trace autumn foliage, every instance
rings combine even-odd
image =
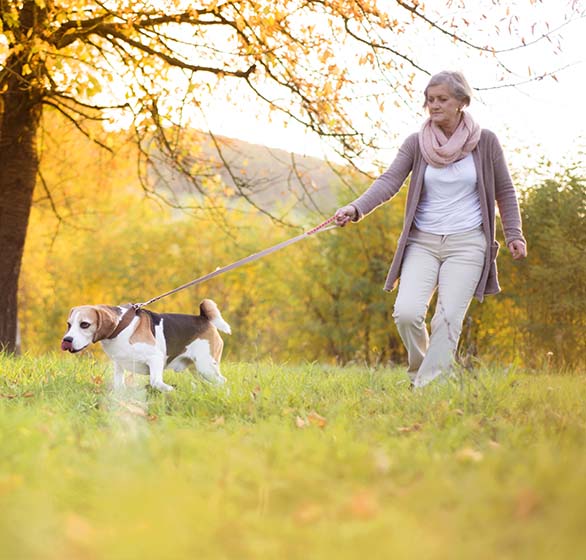
[[[116,304],[143,301],[306,230],[324,219],[306,212],[297,216],[298,227],[285,227],[235,201],[225,203],[224,190],[219,184],[212,212],[201,211],[197,197],[191,211],[179,211],[141,194],[133,158],[136,148],[120,133],[107,135],[115,155],[96,148],[89,140],[81,142],[74,130],[47,118],[42,162],[59,188],[48,198],[42,182],[38,184],[20,286],[22,306],[20,320],[24,350],[35,353],[57,349],[70,306],[89,303]],[[268,357],[276,360],[374,364],[403,363],[405,356],[391,316],[395,296],[381,289],[401,227],[405,190],[391,202],[357,225],[319,234],[267,257],[158,302],[153,310],[195,313],[202,298],[214,298],[234,330],[226,345],[226,359],[249,361]],[[552,180],[525,193],[521,201],[531,258],[524,264],[514,263],[504,249],[499,261],[504,294],[473,304],[462,335],[461,352],[468,366],[478,357],[527,364],[548,362],[577,363],[583,353],[584,299],[583,217],[586,198],[583,179]],[[332,185],[341,203],[368,185],[348,171],[345,185]]]
[[[548,40],[553,51],[560,50],[559,39],[547,22],[539,21],[539,3],[528,0],[531,17],[521,18],[508,7],[492,1],[475,22],[466,18],[465,3],[430,6],[416,0],[387,2],[372,0],[209,0],[196,5],[186,0],[105,2],[88,0],[8,0],[0,2],[0,259],[4,265],[0,270],[0,347],[10,352],[15,349],[19,279],[35,185],[39,179],[49,200],[55,200],[61,183],[47,180],[51,173],[39,162],[42,119],[46,110],[57,111],[80,132],[104,147],[109,145],[94,134],[96,121],[133,130],[141,187],[155,197],[162,194],[150,183],[157,163],[172,165],[190,179],[194,191],[212,203],[215,185],[207,182],[211,170],[201,163],[181,132],[190,127],[212,129],[214,105],[255,112],[264,121],[275,118],[284,128],[291,126],[310,133],[351,164],[359,165],[364,154],[385,139],[385,106],[410,107],[416,95],[414,82],[417,75],[430,75],[437,62],[434,50],[414,47],[413,37],[421,32],[445,45],[457,46],[477,61],[490,63],[499,87],[516,83],[520,76],[502,59],[509,53]],[[246,180],[233,182],[238,195],[254,207]],[[575,2],[563,9],[564,25],[581,13]],[[554,74],[551,68],[528,69],[529,81]],[[501,30],[513,39],[501,48],[497,43]]]

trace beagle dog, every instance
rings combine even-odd
[[[71,308],[67,323],[68,329],[61,342],[61,350],[77,353],[91,344],[100,341],[106,354],[114,361],[114,388],[124,387],[124,370],[149,375],[150,386],[161,391],[170,391],[174,388],[163,382],[163,371],[167,368],[177,371],[193,366],[206,381],[221,385],[227,380],[221,374],[219,365],[223,347],[223,341],[218,332],[232,333],[230,327],[223,318],[217,306],[212,300],[205,299],[200,303],[200,316],[181,314],[158,314],[145,309],[132,306],[87,305]]]

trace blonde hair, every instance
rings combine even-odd
[[[424,91],[424,107],[427,107],[427,92],[430,87],[444,84],[448,86],[453,96],[464,104],[464,105],[469,107],[473,93],[471,88],[463,74],[457,71],[443,71],[432,76]]]

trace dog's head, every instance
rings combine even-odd
[[[120,312],[119,308],[103,305],[90,306],[86,305],[72,308],[69,314],[67,323],[68,329],[63,338],[61,344],[61,349],[73,353],[79,352],[91,344],[104,339],[111,335],[114,331],[119,321]]]

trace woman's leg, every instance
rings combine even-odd
[[[399,333],[408,353],[408,374],[413,382],[428,350],[429,337],[425,323],[425,319],[431,297],[437,285],[440,262],[437,255],[437,250],[441,240],[441,236],[416,231],[411,233],[402,264],[399,288],[393,315]]]
[[[414,383],[418,387],[424,386],[443,373],[448,371],[452,365],[462,327],[463,321],[481,275],[484,263],[486,247],[486,240],[480,228],[467,233],[442,236],[440,252],[441,263],[438,279],[438,296],[435,313],[431,323],[431,335],[427,352],[421,364]]]

